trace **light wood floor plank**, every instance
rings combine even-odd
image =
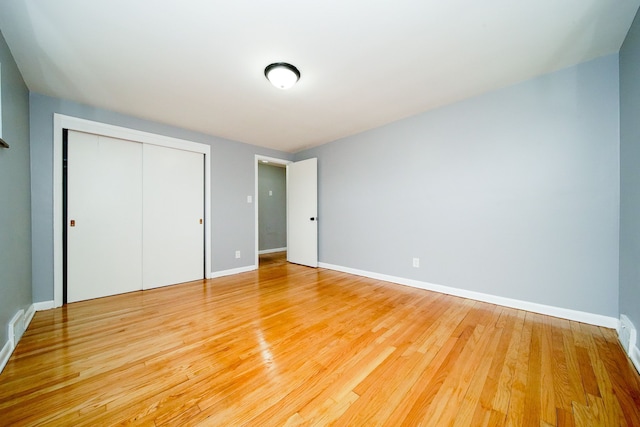
[[[502,307],[499,320],[495,325],[502,331],[499,335],[499,340],[493,353],[493,357],[489,357],[485,353],[485,363],[490,363],[489,370],[486,375],[486,379],[480,388],[474,392],[468,392],[465,398],[467,401],[476,402],[473,414],[471,419],[467,425],[484,425],[494,409],[494,402],[497,398],[499,403],[498,395],[501,375],[506,364],[506,360],[510,344],[517,324],[512,318],[515,311]],[[502,416],[506,415],[508,396],[502,407]],[[456,424],[463,425],[461,421],[456,420]]]
[[[534,391],[530,390],[528,381],[531,359],[531,342],[533,326],[528,313],[524,313],[522,330],[520,336],[520,342],[515,369],[514,380],[511,392],[507,414],[506,425],[510,427],[524,426],[525,409],[530,408],[526,403],[527,397],[535,395]],[[539,419],[539,415],[534,417],[534,422]],[[534,386],[537,383],[533,381]]]
[[[483,426],[640,426],[640,378],[611,330],[333,271],[288,264],[281,253],[261,256],[261,268],[254,272],[70,304],[61,308],[37,313],[0,377],[0,425],[25,426],[50,425],[87,426],[129,424],[145,426],[203,425],[230,426],[404,426],[432,425]]]

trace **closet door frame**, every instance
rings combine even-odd
[[[210,162],[210,145],[160,135],[78,118],[55,113],[54,117],[53,164],[53,192],[54,198],[53,203],[54,259],[54,307],[59,307],[63,305],[63,167],[63,129],[72,130],[139,142],[144,144],[148,144],[200,153],[204,155],[204,240],[205,278],[211,278],[211,232],[210,209]]]

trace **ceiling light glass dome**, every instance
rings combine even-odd
[[[289,89],[300,79],[300,71],[294,66],[290,64],[282,62],[272,63],[266,67],[264,73],[266,77],[274,87],[281,89]]]

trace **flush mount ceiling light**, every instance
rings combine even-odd
[[[271,83],[274,87],[281,89],[289,89],[300,79],[300,71],[294,66],[287,63],[279,62],[277,63],[273,63],[267,66],[264,71],[265,76]]]

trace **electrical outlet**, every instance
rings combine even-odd
[[[413,258],[413,267],[415,268],[419,268],[420,266],[420,262],[419,258]]]
[[[241,258],[241,254],[240,250],[236,250],[238,251],[235,251],[235,258],[237,259]]]

